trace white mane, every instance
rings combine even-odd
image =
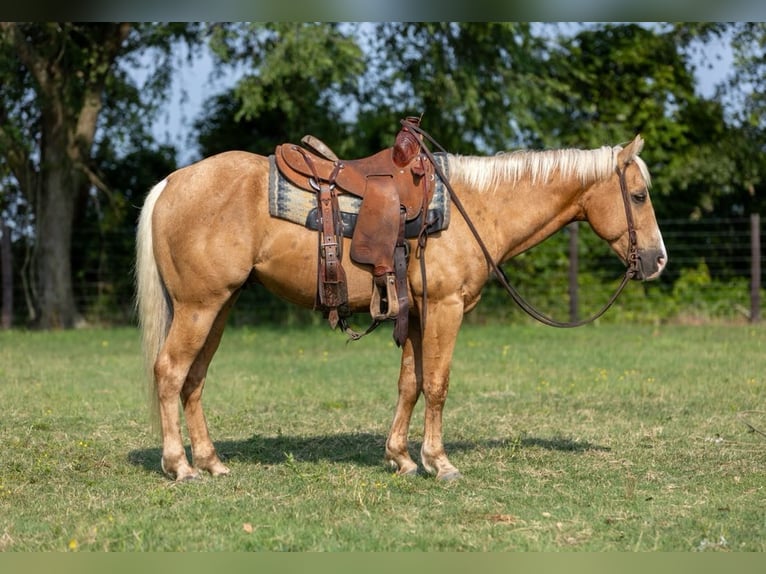
[[[449,155],[451,179],[463,181],[467,186],[476,189],[486,189],[491,186],[514,184],[525,178],[529,178],[532,184],[548,182],[555,172],[562,178],[576,177],[585,185],[610,177],[615,171],[618,152],[622,150],[622,146],[604,147],[589,150],[569,149],[538,151],[517,151],[490,156],[467,156]],[[650,183],[649,171],[643,161],[637,155],[634,159],[648,187]]]

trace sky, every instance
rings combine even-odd
[[[191,64],[183,63],[177,68],[173,82],[171,98],[158,117],[153,130],[154,134],[160,142],[174,145],[178,150],[179,165],[184,165],[199,158],[194,142],[190,141],[193,131],[194,123],[202,113],[205,102],[210,98],[231,88],[236,83],[236,78],[233,74],[224,79],[218,78],[214,82],[211,78],[213,63],[210,55],[205,51],[201,56],[194,58]]]

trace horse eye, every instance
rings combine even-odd
[[[646,192],[639,192],[632,194],[633,201],[636,203],[642,203],[646,202],[648,195]]]

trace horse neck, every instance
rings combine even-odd
[[[561,175],[560,169],[540,178],[530,169],[519,170],[507,166],[502,157],[461,157],[451,163],[452,170],[451,181],[469,216],[476,214],[475,226],[497,261],[504,261],[538,244],[572,221],[583,218],[580,200],[585,189],[580,176],[576,173]]]

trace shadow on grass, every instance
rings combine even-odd
[[[609,447],[594,444],[587,441],[579,441],[564,437],[549,438],[529,437],[525,437],[519,440],[521,446],[528,447],[538,447],[548,450],[568,452],[603,451],[611,451]]]
[[[256,434],[245,440],[215,442],[216,448],[223,461],[234,460],[272,465],[283,464],[288,461],[309,462],[327,461],[335,463],[349,462],[355,464],[369,466],[378,466],[383,464],[386,437],[380,434],[366,433],[341,433],[330,435],[308,436],[265,436]],[[609,451],[608,447],[564,437],[542,438],[525,436],[517,439],[497,439],[477,441],[454,441],[445,443],[445,448],[448,453],[462,452],[486,448],[540,448],[548,450],[575,453],[590,451]],[[161,473],[160,462],[161,448],[133,450],[128,455],[129,462],[153,472]],[[414,460],[419,460],[420,441],[410,441],[410,453]],[[187,447],[187,456],[191,460],[191,449]]]

